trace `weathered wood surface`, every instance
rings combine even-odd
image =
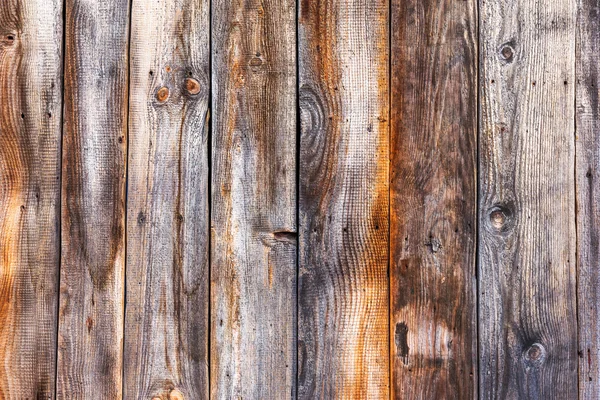
[[[482,1],[480,5],[482,67],[481,72],[480,178],[479,309],[480,393],[483,398],[567,399],[577,397],[577,363],[576,257],[574,157],[575,19],[576,5],[574,0],[550,1],[546,0]]]
[[[302,0],[299,11],[299,91],[301,124],[299,221],[300,225],[299,273],[298,388],[300,398],[388,398],[389,392],[388,211],[389,95],[388,2],[384,0],[330,0],[316,1]]]
[[[133,2],[130,50],[131,58],[127,227],[127,294],[125,336],[125,367],[124,397],[134,399],[169,398],[202,399],[208,397],[208,300],[209,196],[208,141],[210,72],[209,67],[209,2],[205,0],[181,0],[166,2],[145,0]]]
[[[390,320],[392,380],[393,397],[399,399],[464,399],[476,397],[477,381],[477,338],[476,267],[475,263],[477,184],[476,179],[477,117],[477,5],[475,1],[445,1],[392,0],[391,66],[392,70],[390,157],[390,269],[391,307]]]
[[[129,4],[128,0],[114,0],[99,2],[92,0],[66,0],[63,153],[62,164],[62,241],[60,285],[57,397],[71,399],[85,398],[118,399],[122,397],[122,365],[124,294],[126,172]]]
[[[296,77],[295,0],[246,1],[212,0],[213,88],[212,197],[211,327],[211,397],[221,399],[240,398],[295,398],[296,358],[296,155]]]
[[[600,183],[598,179],[600,172],[600,105],[599,101],[600,69],[600,6],[596,0],[578,0],[576,51],[576,164],[575,175],[576,179],[577,217],[578,293],[579,351],[579,394],[581,399],[600,399],[600,297],[598,290],[600,286]]]
[[[35,0],[24,3],[16,0],[8,0],[0,2],[0,399],[46,399],[54,397],[55,355],[60,241],[60,152],[62,93],[62,0]]]

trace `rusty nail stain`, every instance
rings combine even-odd
[[[175,389],[169,393],[169,399],[172,400],[184,400],[184,398],[183,394],[179,391]]]
[[[162,87],[157,91],[156,96],[157,100],[160,102],[164,102],[168,99],[169,95],[169,89],[166,87]]]
[[[198,94],[200,91],[200,86],[199,82],[195,79],[191,78],[187,78],[185,84],[186,90],[187,90],[189,94],[194,95]]]
[[[166,66],[165,68],[166,72],[171,72],[171,67],[170,66]]]

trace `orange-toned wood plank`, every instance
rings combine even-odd
[[[300,173],[299,323],[298,332],[299,381],[298,394],[301,399],[325,398],[382,399],[389,397],[389,334],[388,262],[389,190],[388,180],[389,134],[389,97],[388,0],[302,0],[299,12],[299,91],[301,120]]]
[[[54,397],[55,359],[60,239],[60,151],[62,96],[62,0],[35,0],[29,1],[3,0],[0,6],[0,399],[46,399]]]

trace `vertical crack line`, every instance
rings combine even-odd
[[[211,0],[207,0],[209,13],[208,20],[209,29],[208,48],[208,63],[209,87],[207,103],[207,118],[204,119],[207,126],[208,135],[207,142],[207,155],[208,161],[207,182],[208,188],[207,192],[208,200],[208,211],[206,227],[208,230],[206,237],[207,242],[207,274],[208,278],[206,298],[207,306],[206,357],[207,367],[207,392],[208,398],[211,398],[211,392],[212,350],[212,342],[211,338],[212,332],[212,289],[212,228],[212,210],[213,206],[212,199],[213,178],[212,173],[213,169],[212,164],[213,123],[214,118],[212,111],[213,85],[212,67],[213,59],[212,2]]]
[[[480,321],[480,281],[482,277],[480,273],[480,204],[481,200],[480,175],[480,147],[481,125],[481,86],[480,69],[483,62],[483,54],[481,51],[481,20],[480,3],[478,0],[474,0],[476,16],[475,20],[476,26],[476,42],[475,47],[476,55],[474,59],[475,65],[476,105],[476,139],[475,150],[476,154],[475,161],[475,218],[475,279],[476,277],[475,290],[476,294],[474,299],[476,312],[475,336],[476,346],[476,357],[474,369],[476,369],[477,376],[474,382],[476,386],[475,391],[476,397],[479,398],[480,387],[481,383],[480,340],[480,331],[479,327]]]
[[[296,0],[295,21],[295,59],[296,91],[295,95],[296,123],[296,147],[295,151],[296,155],[295,165],[296,193],[295,228],[298,233],[298,239],[296,242],[296,266],[295,289],[296,290],[295,303],[296,312],[294,324],[295,346],[295,362],[296,366],[295,375],[295,396],[292,397],[298,398],[299,386],[299,356],[298,352],[299,334],[299,283],[301,234],[300,223],[300,172],[301,140],[301,113],[299,96],[300,86],[300,53],[299,48],[300,44],[299,35],[299,29],[300,7],[299,0]]]

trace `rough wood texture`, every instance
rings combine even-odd
[[[62,254],[60,288],[57,397],[72,399],[80,398],[117,399],[122,398],[122,357],[125,242],[125,206],[128,63],[128,0],[114,0],[99,2],[92,0],[66,0],[65,95],[62,172]]]
[[[390,200],[391,298],[390,329],[393,397],[399,399],[461,399],[476,398],[477,376],[477,334],[476,269],[475,263],[477,186],[476,178],[477,122],[477,5],[475,1],[421,0],[392,0],[392,63]]]
[[[480,7],[482,25],[480,35],[482,54],[480,150],[480,253],[479,265],[480,323],[480,394],[484,398],[567,399],[577,394],[577,338],[574,169],[574,134],[575,0],[554,0],[480,1]]]
[[[387,0],[302,0],[299,12],[299,57],[301,134],[300,163],[300,252],[298,353],[299,361],[299,397],[303,399],[322,398],[389,398],[388,211],[389,196],[388,175],[389,157],[388,7]]]
[[[578,6],[576,64],[576,152],[577,241],[578,266],[579,366],[579,393],[581,399],[600,399],[600,296],[598,292],[600,285],[600,242],[600,183],[598,179],[600,172],[600,105],[599,101],[600,73],[600,5],[597,0],[578,0]]]
[[[2,0],[0,6],[0,399],[54,399],[55,355],[60,243],[60,154],[62,91],[62,0],[35,0],[24,2],[13,0]]]
[[[211,313],[211,397],[220,399],[241,398],[277,399],[295,397],[296,357],[296,178],[296,137],[295,0],[241,1],[213,0],[212,22],[214,123],[213,127]]]
[[[184,0],[170,1],[140,0],[133,3],[132,13],[127,232],[127,292],[125,342],[125,398],[150,399],[156,396],[162,399],[202,399],[208,397],[208,257],[209,233],[208,206],[209,202],[208,135],[210,74],[209,67],[209,2],[205,0]]]

